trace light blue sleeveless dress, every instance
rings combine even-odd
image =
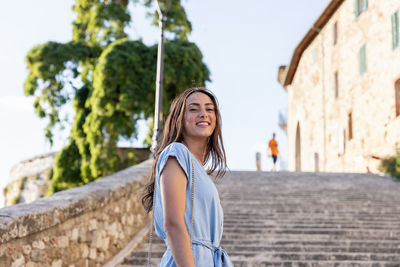
[[[156,176],[156,181],[154,203],[154,219],[155,231],[158,236],[163,239],[167,246],[167,249],[163,256],[159,267],[176,267],[168,242],[164,228],[162,207],[160,189],[160,175],[169,157],[175,157],[188,178],[186,193],[186,200],[185,213],[184,217],[186,226],[190,236],[192,204],[192,166],[191,159],[193,162],[195,179],[194,216],[192,239],[192,251],[196,267],[234,267],[226,252],[220,246],[220,242],[222,237],[223,221],[223,211],[221,206],[218,192],[212,180],[202,166],[184,144],[175,142],[167,146],[161,153],[157,163]]]

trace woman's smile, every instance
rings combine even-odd
[[[196,125],[202,128],[206,128],[206,127],[210,126],[210,122],[206,121],[201,121],[197,123],[196,124]]]

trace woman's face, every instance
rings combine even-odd
[[[197,138],[204,138],[206,139],[211,136],[215,129],[216,123],[215,107],[211,98],[207,95],[200,92],[191,94],[187,99],[186,104],[184,118],[184,129],[183,133],[184,137]]]

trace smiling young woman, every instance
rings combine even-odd
[[[151,176],[142,200],[145,209],[149,212],[153,209],[155,230],[156,234],[166,242],[167,249],[163,256],[159,266],[165,267],[180,266],[218,266],[229,267],[234,266],[225,251],[220,247],[223,224],[223,212],[219,199],[218,191],[209,175],[218,169],[216,177],[222,177],[226,169],[226,160],[221,131],[221,118],[216,97],[208,90],[204,88],[190,88],[185,91],[173,101],[165,126],[162,142],[156,153]],[[207,172],[203,167],[210,162]]]

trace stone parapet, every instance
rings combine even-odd
[[[142,207],[140,198],[142,186],[146,183],[151,170],[152,160],[147,161],[86,185],[57,193],[49,197],[40,199],[28,204],[20,204],[0,209],[0,266],[100,266],[119,252],[146,223],[150,218]]]

